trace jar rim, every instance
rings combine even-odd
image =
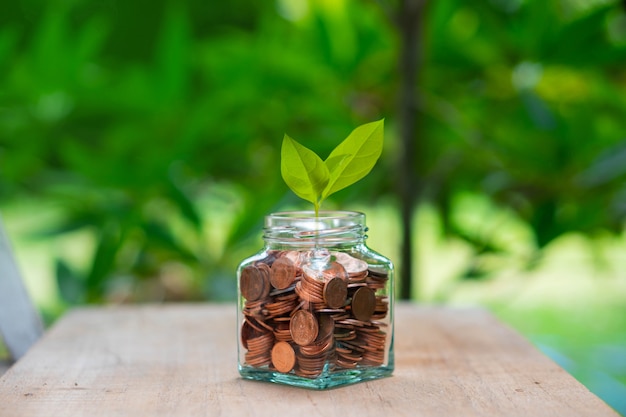
[[[367,230],[365,223],[365,214],[357,211],[325,210],[317,214],[313,211],[288,211],[272,213],[265,217],[264,239],[267,241],[296,242],[304,243],[324,239],[328,241],[357,241],[366,238],[364,234]]]
[[[277,218],[292,219],[332,219],[355,218],[364,218],[365,214],[359,211],[345,210],[320,210],[317,214],[312,210],[302,210],[300,211],[282,211],[269,214],[267,217]]]

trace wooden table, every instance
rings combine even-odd
[[[356,416],[595,416],[618,416],[613,410],[520,336],[483,310],[428,307],[403,304],[396,305],[396,369],[392,377],[324,391],[314,391],[239,378],[236,363],[236,342],[238,336],[235,305],[183,304],[93,308],[83,308],[72,311],[59,320],[31,350],[0,379],[0,416],[241,416]]]

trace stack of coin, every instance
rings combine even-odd
[[[265,322],[265,318],[263,312],[263,306],[262,302],[258,301],[245,302],[247,303],[244,307],[243,312],[245,318],[245,322],[253,328],[259,331],[265,332],[266,331],[273,331],[273,328],[269,324]]]
[[[384,289],[385,286],[388,279],[388,274],[385,272],[372,271],[370,270],[367,277],[366,281],[369,287],[376,290],[380,289]]]
[[[337,262],[331,262],[326,269],[320,270],[306,266],[302,270],[302,278],[300,282],[296,284],[296,293],[304,300],[312,304],[311,307],[316,311],[329,308],[334,309],[343,307],[347,296],[347,282],[348,276],[343,266]]]
[[[363,358],[362,365],[373,366],[378,366],[382,365],[384,361],[386,340],[386,334],[380,330],[376,325],[372,329],[361,329],[361,331],[357,331],[358,336],[355,342],[365,350],[362,356]]]
[[[299,297],[306,301],[310,303],[321,304],[324,302],[323,297],[324,281],[310,274],[303,270],[302,280],[296,284],[295,290]]]
[[[353,325],[345,322],[345,320],[351,317],[349,314],[334,314],[333,318],[335,322],[335,329],[334,338],[337,342],[354,340],[356,337],[356,332]]]
[[[269,294],[271,286],[269,278],[270,278],[270,269],[268,265],[264,263],[256,263],[258,264],[248,266],[243,269],[240,276],[240,291],[246,300],[251,301],[255,301],[264,298]]]
[[[383,320],[387,315],[389,307],[389,300],[387,296],[383,295],[376,295],[376,303],[374,311],[372,318],[374,320]]]
[[[247,351],[245,355],[245,359],[248,364],[255,367],[259,367],[271,364],[271,350],[274,344],[274,337],[272,332],[265,330],[255,328],[246,320],[242,326],[241,333],[242,344],[246,347]]]
[[[282,341],[289,342],[293,340],[291,335],[290,328],[290,323],[291,317],[279,317],[281,318],[276,318],[272,320],[273,330],[274,335],[277,341]]]
[[[359,363],[363,358],[359,352],[353,348],[352,349],[345,346],[340,345],[336,347],[336,356],[335,365],[339,368],[349,369],[356,368]]]
[[[298,303],[298,295],[294,292],[289,292],[269,299],[264,305],[264,309],[262,311],[267,319],[284,316],[289,314],[297,307]],[[247,309],[247,302],[246,307]]]
[[[342,252],[332,252],[325,269],[319,269],[319,257],[314,269],[307,261],[307,253],[296,251],[270,251],[265,258],[243,268],[240,275],[240,292],[245,299],[243,310],[244,319],[241,330],[242,345],[246,349],[245,364],[255,367],[265,367],[281,373],[290,373],[309,378],[316,378],[326,369],[349,369],[364,366],[380,366],[384,361],[388,334],[383,330],[389,307],[388,295],[375,293],[385,288],[388,277],[385,273],[369,271],[367,263]]]
[[[352,319],[345,319],[339,321],[337,325],[346,328],[351,329],[355,336],[347,340],[339,340],[336,336],[337,344],[337,366],[344,368],[352,368],[358,365],[365,366],[380,366],[384,361],[386,341],[386,333],[381,330],[379,325],[368,322],[363,322]]]
[[[336,359],[335,364],[337,368],[351,369],[356,367],[363,359],[363,355],[364,349],[356,345],[351,342],[337,342],[336,352],[337,356]]]
[[[317,327],[317,335],[314,341],[304,345],[299,346],[296,355],[298,365],[294,372],[298,375],[313,378],[321,374],[327,361],[334,351],[334,343],[333,339],[334,329],[334,320],[329,314],[321,314],[316,318],[317,324],[310,327]],[[305,331],[310,331],[310,328]]]

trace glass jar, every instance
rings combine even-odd
[[[259,253],[242,261],[238,268],[238,367],[242,378],[280,383],[307,388],[322,389],[388,376],[394,369],[393,342],[393,293],[394,269],[391,261],[367,247],[365,243],[367,229],[363,213],[347,211],[323,211],[316,217],[313,211],[275,213],[265,217],[264,240],[265,246]]]

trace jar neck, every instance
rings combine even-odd
[[[277,247],[302,248],[351,246],[352,245],[362,244],[367,237],[366,233],[368,229],[365,224],[365,215],[359,212],[349,211],[320,211],[317,217],[313,211],[294,211],[290,212],[280,212],[271,214],[265,217],[264,240],[267,246],[271,248]]]

